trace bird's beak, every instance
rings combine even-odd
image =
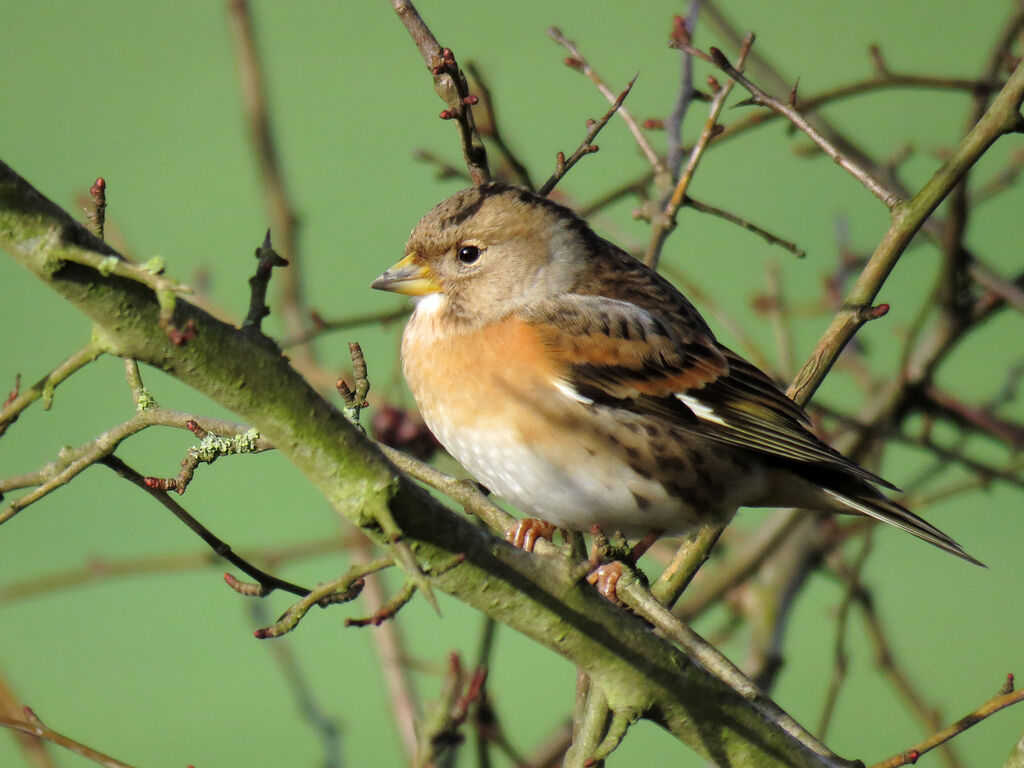
[[[410,253],[386,271],[371,283],[371,288],[393,292],[406,295],[419,296],[440,292],[441,288],[429,267],[416,262],[416,253]]]

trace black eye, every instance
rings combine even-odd
[[[474,263],[479,259],[481,254],[480,250],[477,246],[468,245],[458,248],[457,257],[463,264],[469,265]]]

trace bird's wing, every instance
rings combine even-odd
[[[556,384],[578,401],[598,407],[619,409],[667,420],[684,429],[698,431],[705,438],[788,460],[821,464],[849,472],[871,482],[891,487],[889,483],[851,462],[813,435],[805,412],[787,397],[767,375],[732,351],[720,345],[702,323],[690,323],[672,306],[664,315],[644,309],[629,302],[598,296],[571,294],[536,304],[519,314],[538,334],[562,378]]]

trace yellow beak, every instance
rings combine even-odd
[[[371,283],[371,288],[393,292],[406,295],[419,296],[440,292],[441,288],[429,267],[416,263],[416,253],[410,253],[386,271]]]

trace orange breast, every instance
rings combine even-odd
[[[559,374],[557,367],[547,354],[541,339],[535,330],[518,318],[511,318],[473,330],[465,330],[432,313],[416,311],[403,336],[402,359],[406,379],[426,422],[440,438],[445,426],[454,424],[477,429],[507,429],[513,423],[525,439],[541,439],[548,422],[538,411],[547,410],[545,403],[558,394],[554,386]]]

